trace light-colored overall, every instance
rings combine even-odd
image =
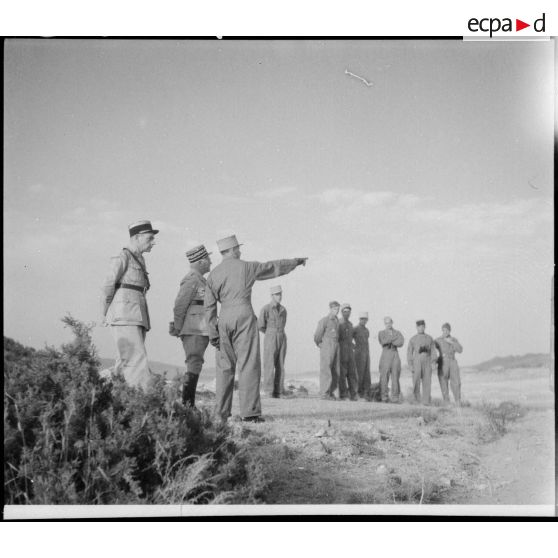
[[[220,349],[218,353],[216,379],[216,414],[226,420],[231,414],[235,372],[238,372],[240,414],[242,418],[252,417],[261,415],[260,389],[261,365],[257,320],[251,304],[251,292],[255,281],[269,279],[287,274],[297,267],[297,259],[276,260],[264,263],[245,261],[233,258],[226,258],[212,270],[208,277],[205,298],[205,307],[210,339],[219,339]],[[220,303],[220,312],[217,316],[217,303]]]
[[[421,382],[422,384],[422,404],[429,405],[431,401],[431,382],[432,366],[436,363],[438,358],[435,343],[431,336],[423,333],[414,336],[410,339],[407,354],[407,359],[409,366],[413,372],[413,390],[415,399],[418,403],[421,398]]]
[[[378,332],[378,339],[382,349],[379,364],[381,401],[388,402],[388,387],[391,376],[391,400],[396,402],[400,400],[401,395],[400,390],[400,384],[401,362],[398,352],[398,348],[402,347],[404,343],[404,337],[400,332],[394,329],[385,329]]]
[[[284,383],[285,369],[284,365],[287,347],[287,338],[285,332],[285,328],[287,317],[287,312],[284,306],[274,303],[269,303],[264,306],[260,312],[258,323],[259,330],[264,333],[263,346],[263,389],[266,394],[272,396],[280,396],[284,390]]]
[[[461,401],[461,386],[459,366],[455,357],[455,353],[460,353],[464,350],[456,338],[449,336],[453,343],[449,343],[445,337],[440,337],[436,339],[436,345],[440,353],[438,365],[438,376],[441,390],[444,401],[449,402],[450,398],[449,396],[448,381],[455,401],[459,405]]]
[[[339,352],[338,333],[339,321],[337,317],[328,315],[319,321],[314,335],[314,341],[320,350],[320,367],[319,388],[321,397],[333,396],[338,386],[339,376]]]

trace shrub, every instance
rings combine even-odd
[[[99,375],[99,361],[90,336],[91,328],[68,315],[62,321],[73,331],[75,339],[58,350],[51,347],[38,351],[25,347],[10,339],[4,338],[4,504],[101,504],[154,503],[205,503],[228,500],[243,503],[258,503],[265,480],[252,474],[257,465],[232,441],[228,427],[214,424],[207,409],[193,410],[180,403],[178,382],[169,383],[159,376],[146,391],[129,386],[120,375],[107,380]],[[259,483],[257,491],[252,485]]]

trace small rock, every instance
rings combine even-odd
[[[327,431],[325,429],[321,429],[317,432],[316,432],[314,436],[320,438],[318,437],[323,437],[327,436]]]
[[[385,465],[381,465],[376,469],[376,473],[380,475],[385,475],[387,472],[387,468]]]
[[[419,426],[423,426],[425,423],[424,419],[421,415],[420,417],[417,417],[417,423]]]

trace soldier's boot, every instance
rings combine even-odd
[[[199,377],[199,375],[188,372],[186,375],[185,380],[183,385],[182,396],[182,401],[185,406],[195,407],[195,403],[196,389]]]

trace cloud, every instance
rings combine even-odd
[[[45,190],[45,188],[43,184],[39,183],[32,184],[34,185],[29,186],[28,190],[29,192],[34,194],[39,193]]]

